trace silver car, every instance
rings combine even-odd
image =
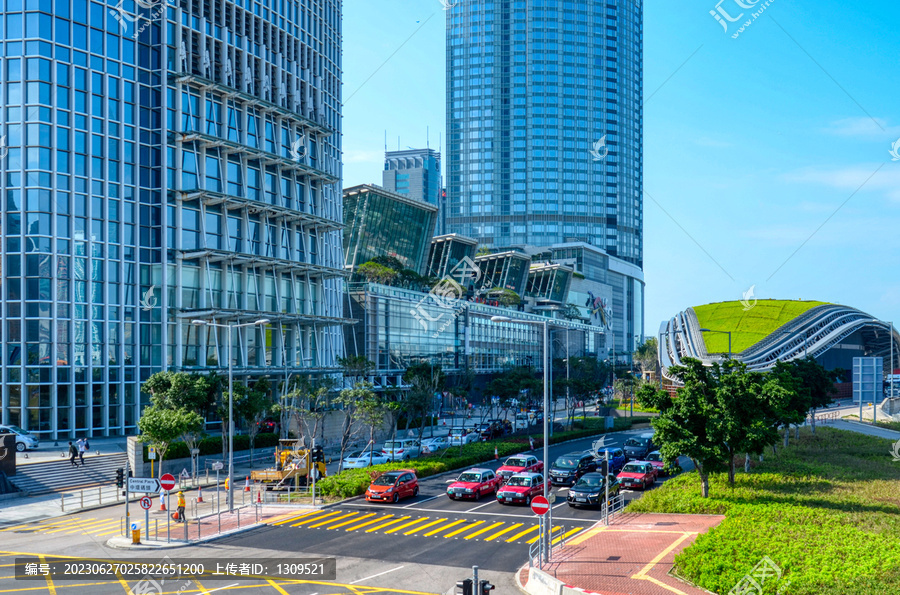
[[[39,440],[37,436],[26,431],[14,425],[4,425],[0,427],[0,434],[5,433],[10,433],[16,435],[16,450],[19,452],[38,448],[39,444]]]

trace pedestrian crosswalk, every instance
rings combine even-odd
[[[34,523],[29,523],[11,526],[0,529],[0,533],[26,533],[46,535],[91,535],[95,537],[113,536],[122,532],[121,519],[99,519],[91,517],[59,517]]]
[[[286,515],[268,522],[274,526],[345,532],[378,533],[388,535],[416,536],[496,542],[532,544],[539,539],[539,524],[532,522],[516,522],[480,519],[416,516],[401,513],[389,514],[341,509],[313,511],[298,515]],[[554,544],[583,531],[586,527],[569,527],[555,526],[553,530]]]

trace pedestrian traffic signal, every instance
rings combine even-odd
[[[461,593],[457,593],[457,595],[473,595],[472,589],[473,587],[473,579],[464,579],[466,580],[456,582],[456,587],[462,590]]]
[[[124,468],[116,468],[116,488],[120,488],[124,487]]]
[[[478,595],[489,595],[490,591],[494,590],[495,586],[491,584],[488,580],[480,580],[480,590]]]

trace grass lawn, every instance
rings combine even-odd
[[[755,306],[745,311],[740,301],[722,302],[693,307],[701,328],[732,331],[732,353],[740,353],[766,337],[779,327],[814,307],[828,303],[817,301],[758,300]],[[728,335],[723,333],[703,333],[706,347],[709,353],[728,353]]]
[[[819,426],[815,437],[804,427],[799,443],[792,438],[792,447],[773,456],[768,448],[762,464],[755,460],[752,472],[744,475],[741,463],[734,491],[729,487],[726,473],[711,475],[709,499],[701,498],[698,474],[687,473],[675,478],[629,505],[627,512],[658,512],[727,515],[725,520],[676,557],[677,573],[706,589],[725,595],[765,555],[775,561],[791,584],[783,595],[897,595],[900,589],[900,463],[892,460],[889,440]]]

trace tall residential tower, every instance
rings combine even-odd
[[[52,3],[7,2],[0,14],[5,21],[0,78],[3,100],[0,156],[2,291],[2,420],[52,438],[134,432],[141,407],[140,382],[158,370],[224,370],[232,359],[238,378],[333,370],[342,351],[340,141],[341,109],[341,1],[188,0],[133,4],[61,0]],[[227,354],[227,331],[192,321],[231,325],[262,319],[269,324],[232,330],[233,350]]]

